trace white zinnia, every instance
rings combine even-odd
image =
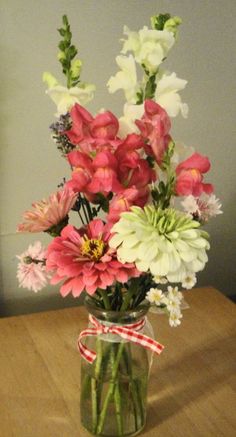
[[[187,81],[182,79],[178,78],[175,73],[170,74],[164,74],[161,78],[157,80],[157,85],[155,93],[155,101],[163,107],[166,111],[170,117],[176,117],[180,111],[182,115],[185,119],[188,114],[188,106],[186,103],[182,103],[181,98],[178,92],[185,88]]]
[[[58,117],[63,114],[66,114],[72,107],[75,103],[79,103],[83,106],[93,99],[95,89],[95,85],[91,84],[81,84],[77,86],[69,88],[63,86],[58,83],[54,76],[46,72],[43,76],[43,81],[47,83],[48,89],[46,92],[51,98],[57,107],[57,112],[55,115]]]
[[[116,62],[119,67],[121,71],[117,72],[115,76],[112,76],[109,80],[107,84],[109,92],[113,93],[120,89],[124,89],[125,96],[127,101],[132,103],[136,103],[137,98],[137,94],[139,87],[137,80],[136,66],[134,58],[132,55],[127,56],[121,55],[116,57]]]
[[[197,272],[203,269],[208,259],[206,252],[209,248],[209,243],[206,238],[208,234],[198,229],[199,223],[189,218],[184,214],[172,209],[160,210],[150,205],[143,208],[133,206],[129,212],[122,213],[119,221],[115,224],[111,230],[114,234],[109,243],[112,248],[116,248],[118,257],[122,263],[133,262],[139,271],[144,272],[150,271],[153,276],[166,276],[169,282],[182,282],[186,276],[186,272]]]
[[[163,302],[164,295],[162,291],[162,290],[156,288],[151,288],[148,292],[147,291],[146,298],[150,303],[155,304],[158,306],[162,304]]]
[[[130,31],[125,25],[124,32],[128,38],[124,42],[122,53],[126,53],[131,50],[134,54],[134,57],[137,63],[144,66],[151,73],[156,73],[157,69],[162,62],[173,45],[175,41],[173,33],[166,30],[159,31],[154,29],[149,29],[145,26],[137,32]]]

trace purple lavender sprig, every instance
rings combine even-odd
[[[68,114],[64,114],[60,115],[59,119],[55,122],[50,125],[50,129],[52,132],[52,138],[56,144],[58,149],[62,154],[63,158],[64,157],[76,147],[71,143],[70,142],[68,138],[64,133],[66,131],[70,129],[72,124],[69,112]]]

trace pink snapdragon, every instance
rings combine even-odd
[[[121,193],[114,196],[109,205],[109,212],[107,216],[108,223],[114,223],[120,219],[120,214],[123,212],[129,211],[132,205],[143,207],[146,203],[149,195],[149,191],[146,186],[146,188],[139,190],[136,187],[126,189]]]
[[[171,126],[170,118],[165,110],[159,105],[152,100],[146,100],[144,106],[145,112],[141,119],[135,122],[139,129],[144,140],[147,141],[148,139],[148,144],[146,147],[147,154],[151,153],[155,158],[158,164],[162,164],[161,163],[165,150],[167,149],[168,145],[171,140],[169,133]]]
[[[142,188],[146,186],[150,183],[156,180],[156,174],[154,170],[150,167],[146,159],[142,158],[140,151],[142,152],[145,148],[145,144],[142,139],[140,135],[134,134],[129,134],[126,138],[118,147],[115,153],[115,155],[118,161],[118,171],[119,179],[122,183],[124,187],[132,188],[130,187],[134,186],[137,188]]]
[[[176,169],[176,180],[175,191],[178,196],[185,196],[192,195],[198,197],[204,192],[210,195],[213,191],[213,184],[203,183],[203,174],[209,171],[210,167],[210,162],[208,158],[197,153],[195,153],[187,159],[178,165]]]
[[[28,249],[21,254],[16,257],[20,260],[17,267],[17,278],[19,282],[19,286],[36,292],[40,290],[45,287],[48,283],[50,275],[46,271],[45,266],[46,250],[42,246],[40,241],[36,241],[33,245],[29,245]]]
[[[65,296],[71,292],[74,297],[78,297],[85,289],[90,295],[94,294],[98,288],[105,289],[117,281],[125,283],[132,277],[136,277],[140,275],[134,265],[130,263],[121,264],[117,259],[115,250],[111,249],[108,244],[110,236],[108,229],[100,219],[93,219],[86,228],[82,228],[78,230],[74,227],[70,225],[66,226],[63,230],[60,237],[56,237],[48,247],[46,267],[53,275],[51,282],[53,284],[64,281],[60,290],[62,295]]]
[[[110,192],[116,193],[122,190],[122,186],[118,179],[117,170],[118,165],[117,160],[113,154],[108,151],[103,152],[99,152],[96,156],[93,161],[93,166],[94,172],[92,180],[89,184],[87,188],[92,193],[96,193],[100,192],[106,195]]]
[[[83,141],[88,142],[91,137],[89,126],[93,119],[92,115],[82,106],[77,103],[72,107],[70,114],[72,121],[72,127],[71,129],[64,132],[68,137],[71,143],[75,145],[78,144]]]
[[[33,208],[32,210],[27,210],[23,215],[24,222],[18,225],[17,230],[19,232],[36,232],[47,231],[51,228],[61,223],[67,217],[68,213],[74,205],[77,198],[77,194],[73,192],[70,188],[66,187],[65,188],[55,193],[51,194],[49,198],[36,202],[32,204]]]
[[[76,146],[79,146],[80,150],[86,153],[90,153],[96,151],[112,150],[116,148],[120,141],[117,137],[119,126],[118,120],[112,112],[106,111],[98,114],[94,117],[84,108],[80,104],[76,103],[71,110],[70,114],[72,121],[72,128],[64,132],[64,133],[69,139],[72,144]]]

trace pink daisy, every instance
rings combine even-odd
[[[108,246],[108,242],[110,234],[101,219],[95,219],[89,223],[86,229],[82,228],[79,230],[70,225],[66,226],[63,230],[60,237],[56,237],[48,247],[46,267],[47,271],[52,271],[53,275],[51,283],[55,284],[63,280],[65,281],[60,290],[62,295],[65,296],[71,292],[75,298],[80,295],[83,290],[87,291],[91,295],[95,293],[98,288],[105,289],[117,281],[122,283],[126,283],[130,277],[136,277],[141,275],[132,263],[121,264],[116,257],[116,251]]]
[[[27,288],[36,292],[40,290],[46,286],[48,282],[49,275],[46,271],[45,266],[45,262],[46,250],[42,246],[40,241],[36,241],[33,245],[29,245],[28,249],[20,255],[16,256],[20,261],[17,268],[17,276],[19,283],[19,287]]]
[[[32,210],[27,210],[23,215],[24,222],[17,227],[17,231],[22,232],[37,232],[46,231],[62,222],[66,218],[68,213],[74,205],[77,197],[77,193],[74,193],[72,189],[67,187],[62,190],[52,194],[50,196],[47,200],[44,199],[38,202],[33,203],[32,205],[34,209]]]

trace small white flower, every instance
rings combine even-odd
[[[163,299],[163,304],[164,302],[166,306],[168,311],[171,312],[179,312],[180,310],[181,301],[183,297],[181,292],[178,291],[178,287],[167,286],[168,293]]]
[[[221,204],[214,194],[208,195],[204,193],[198,198],[191,195],[187,196],[181,203],[184,209],[188,215],[193,216],[206,223],[210,218],[222,213]]]
[[[180,302],[183,298],[183,296],[181,292],[180,293],[177,286],[173,287],[172,286],[168,286],[167,289],[168,290],[168,294],[169,298],[174,299],[178,299],[179,301]]]
[[[153,277],[153,281],[154,280],[156,284],[167,284],[168,281],[166,277],[158,275],[157,275]]]
[[[180,311],[172,311],[171,313],[170,311],[169,318],[169,323],[171,327],[176,327],[180,325],[181,321],[180,319],[183,317]]]
[[[137,98],[137,94],[139,87],[137,80],[136,66],[134,58],[132,55],[127,56],[121,55],[116,57],[116,64],[120,67],[121,71],[117,72],[115,76],[112,76],[109,80],[107,84],[109,92],[113,93],[120,89],[124,89],[125,96],[127,101],[132,103],[136,103]]]
[[[155,304],[158,306],[162,303],[164,295],[162,291],[162,290],[156,288],[152,288],[147,292],[146,297],[146,298],[150,303]]]
[[[166,111],[170,117],[176,117],[180,111],[184,118],[187,118],[188,112],[188,106],[186,103],[182,103],[181,98],[178,92],[185,88],[187,81],[182,79],[178,78],[175,73],[170,74],[163,74],[161,78],[157,80],[157,85],[155,93],[155,101],[163,107]]]
[[[219,214],[222,214],[223,212],[221,209],[222,206],[219,199],[218,200],[214,194],[208,195],[204,193],[203,193],[199,199],[198,198],[198,203],[201,214],[200,216],[204,222],[209,220],[209,218],[214,217]]]
[[[182,287],[186,289],[190,289],[193,288],[197,281],[196,275],[192,272],[187,272],[186,276],[183,280],[182,283]]]
[[[19,286],[36,292],[40,290],[45,287],[48,283],[50,276],[46,271],[45,267],[46,253],[46,249],[42,247],[41,242],[37,240],[33,245],[29,245],[28,249],[20,255],[16,255],[19,260],[17,268],[17,278],[19,282]]]
[[[190,216],[197,215],[197,217],[200,213],[200,210],[198,205],[197,200],[193,195],[190,195],[185,197],[181,204],[183,207],[185,212]]]

